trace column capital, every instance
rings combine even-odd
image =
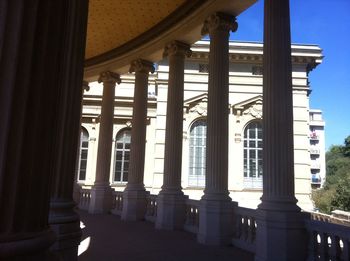
[[[224,13],[219,12],[215,12],[207,18],[204,22],[203,29],[202,27],[201,34],[204,35],[209,34],[214,30],[227,31],[227,32],[231,31],[234,32],[237,30],[238,26],[235,16]]]
[[[163,56],[164,58],[168,56],[172,56],[174,55],[179,56],[183,56],[190,57],[192,53],[191,49],[189,44],[178,41],[175,40],[166,45],[164,49]]]
[[[155,70],[154,65],[152,62],[146,60],[140,59],[139,59],[132,61],[131,64],[129,71],[130,73],[134,72],[138,72],[147,74],[151,72],[152,73],[154,73]]]
[[[99,77],[98,79],[98,83],[104,82],[102,83],[106,84],[104,83],[109,83],[116,84],[114,83],[120,84],[121,82],[120,75],[114,72],[108,71],[103,71],[105,72],[101,72]]]
[[[83,91],[89,91],[90,89],[89,82],[85,81],[83,81],[82,85]]]

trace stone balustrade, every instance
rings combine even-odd
[[[350,220],[343,219],[317,212],[313,212],[309,213],[305,212],[305,226],[309,235],[308,260],[350,260]],[[234,215],[233,215],[235,227],[234,230],[235,232],[232,239],[232,245],[238,248],[254,253],[256,252],[256,231],[257,227],[256,218],[256,210],[232,205]],[[197,234],[199,225],[199,210],[200,200],[186,199],[186,218],[184,226],[184,230],[193,233]],[[145,216],[145,220],[155,223],[157,215],[157,195],[153,195],[147,194],[147,208]],[[123,204],[123,192],[117,191],[113,191],[113,200],[111,212],[116,215],[121,215]],[[79,208],[83,210],[88,210],[91,197],[90,189],[80,189],[80,195]]]
[[[232,244],[237,247],[245,250],[251,252],[255,253],[256,243],[256,230],[257,226],[256,221],[256,210],[242,207],[236,207],[234,211],[235,230],[235,234],[232,240]]]
[[[151,195],[149,194],[147,198],[146,212],[145,216],[145,220],[149,221],[154,223],[156,219],[157,215],[157,205],[156,198],[157,200],[157,195]]]
[[[333,260],[346,261],[350,260],[350,228],[342,225],[325,222],[317,220],[308,220],[306,223],[306,228],[309,234],[309,243],[308,260]]]
[[[311,220],[320,221],[327,223],[330,223],[337,224],[350,227],[350,218],[343,214],[343,215],[337,214],[340,213],[349,213],[337,210],[336,211],[332,211],[332,215],[329,215],[318,212],[311,212],[310,215]]]
[[[111,213],[116,215],[121,216],[122,211],[123,207],[123,192],[119,191],[115,191],[112,193],[113,197]]]
[[[194,200],[188,199],[186,202],[186,218],[184,226],[184,230],[193,233],[198,233],[199,221],[199,207],[200,201],[198,200]]]
[[[88,210],[91,198],[91,190],[89,189],[81,189],[80,191],[79,208],[80,209],[84,210]]]

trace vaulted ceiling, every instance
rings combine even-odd
[[[134,59],[141,58],[156,62],[162,58],[162,51],[165,45],[173,40],[177,40],[186,42],[190,44],[201,39],[200,30],[206,17],[212,13],[217,11],[229,13],[236,16],[258,0],[89,0],[89,8],[86,49],[85,56],[86,60],[85,65],[85,77],[95,78],[102,70],[111,70],[121,73],[127,72],[130,62]]]

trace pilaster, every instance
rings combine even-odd
[[[96,177],[95,182],[91,190],[91,198],[89,208],[89,213],[97,214],[98,213],[105,213],[109,212],[112,206],[112,192],[113,190],[110,186],[109,179],[111,160],[111,156],[113,133],[114,105],[115,89],[116,83],[120,84],[121,80],[119,74],[109,71],[101,72],[98,82],[103,84],[103,91],[100,126],[97,155],[96,172]]]
[[[209,33],[210,39],[209,72],[208,95],[207,130],[206,157],[206,182],[204,194],[201,200],[199,213],[200,217],[198,239],[199,243],[214,245],[229,244],[233,231],[232,208],[233,204],[229,196],[228,187],[228,120],[229,68],[229,32],[237,30],[237,25],[235,17],[222,13],[215,13],[207,18],[202,29],[202,34]]]
[[[182,153],[183,112],[184,80],[184,63],[185,57],[191,55],[190,46],[182,42],[174,41],[165,47],[164,53],[164,57],[168,56],[169,64],[169,73],[166,122],[165,147],[164,164],[164,176],[162,189],[157,197],[158,211],[157,213],[156,228],[165,229],[182,229],[184,224],[185,218],[186,198],[182,192],[181,183]]]
[[[134,95],[133,112],[131,137],[130,157],[128,179],[128,183],[123,194],[123,203],[122,220],[140,220],[144,218],[146,207],[146,199],[147,193],[143,184],[145,155],[146,129],[148,92],[148,77],[150,72],[153,73],[154,69],[153,63],[141,59],[139,59],[132,62],[129,72],[135,72],[135,86]]]

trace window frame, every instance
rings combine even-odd
[[[244,188],[253,189],[261,189],[263,186],[263,144],[263,133],[262,122],[254,120],[248,123],[245,127],[243,133],[243,184]]]
[[[207,122],[206,118],[196,118],[191,124],[189,130],[189,152],[188,161],[189,159],[188,166],[188,187],[198,187],[205,188],[206,159],[206,146],[207,126]],[[202,130],[198,129],[202,127]],[[195,165],[199,163],[199,166]]]
[[[131,128],[125,128],[123,129],[122,129],[116,134],[115,139],[114,146],[115,144],[114,151],[114,167],[113,171],[112,182],[116,184],[125,184],[128,182],[129,166],[129,164],[126,171],[125,168],[125,162],[129,163],[130,161],[131,138]],[[120,169],[120,177],[121,178],[117,179],[117,161],[121,162]],[[119,154],[118,152],[121,152],[121,158],[119,161],[117,158]],[[122,148],[118,148],[118,143],[122,144]],[[126,156],[129,157],[127,161],[125,160]],[[126,137],[127,132],[129,135],[129,137]],[[126,147],[127,143],[129,145],[127,149]],[[125,175],[125,173],[127,177],[124,181]],[[130,142],[126,142],[126,139],[130,140],[128,141]],[[121,139],[117,138],[121,137]]]

